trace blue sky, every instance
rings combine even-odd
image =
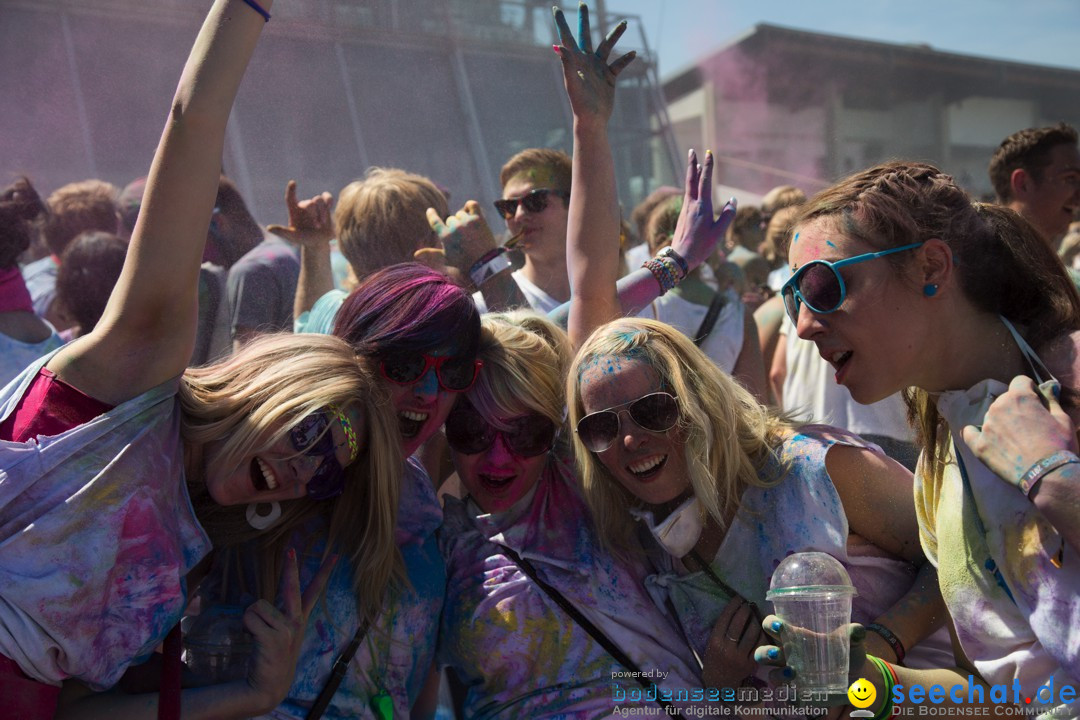
[[[760,22],[820,32],[895,43],[925,43],[937,50],[1070,68],[1080,70],[1080,0],[756,0],[607,0],[608,13],[641,16],[650,47],[659,54],[661,77],[667,77],[746,32]]]

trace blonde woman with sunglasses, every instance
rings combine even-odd
[[[570,198],[568,252],[572,291],[568,328],[572,343],[581,347],[567,377],[570,421],[584,492],[605,549],[625,558],[651,557],[656,564],[649,589],[663,608],[672,603],[690,648],[699,656],[705,686],[718,688],[756,682],[753,652],[762,636],[757,617],[773,567],[788,553],[811,548],[829,551],[848,564],[863,594],[859,617],[880,621],[883,631],[867,641],[879,653],[894,651],[884,634],[896,641],[896,658],[934,631],[934,582],[918,546],[914,511],[908,502],[912,475],[859,438],[832,428],[798,427],[766,410],[677,330],[650,320],[616,320],[623,312],[616,286],[619,217],[605,116],[593,110],[614,86],[613,75],[582,72],[567,28],[562,23],[564,76],[575,117],[574,190]],[[711,203],[713,154],[707,153],[701,166],[691,151],[687,172],[685,197],[670,251],[646,262],[653,297],[675,285],[701,258],[683,256],[688,240],[723,232],[734,208],[727,206],[717,221]],[[644,548],[635,529],[644,528],[648,537]],[[759,527],[759,517],[773,520]]]
[[[274,708],[291,684],[307,620],[334,564],[328,556],[320,560],[321,570],[301,586],[295,555],[283,552],[290,531],[317,518],[329,524],[329,538],[351,576],[359,612],[369,614],[402,571],[393,535],[401,463],[394,422],[375,375],[343,341],[333,338],[267,337],[217,365],[184,372],[195,340],[198,273],[218,182],[226,124],[240,81],[269,13],[254,0],[216,0],[186,63],[147,182],[146,197],[121,276],[95,330],[31,365],[0,392],[0,691],[6,716],[25,718],[102,717],[179,717],[181,699],[185,717],[248,717]],[[243,614],[244,627],[254,636],[255,652],[246,678],[180,692],[178,620],[204,571],[209,551],[257,538],[266,551],[256,582],[257,600]],[[161,695],[109,692],[129,667],[148,658],[165,639]]]

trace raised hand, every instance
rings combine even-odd
[[[282,577],[282,592],[283,606],[280,610],[265,600],[260,600],[248,608],[243,619],[245,627],[254,636],[256,644],[247,682],[263,713],[272,710],[285,698],[293,682],[308,618],[327,582],[338,558],[334,555],[324,563],[301,596],[296,551],[290,548]]]
[[[478,202],[470,199],[463,208],[443,221],[434,208],[427,209],[427,218],[432,229],[436,232],[442,247],[445,265],[458,269],[464,279],[468,280],[468,272],[474,262],[497,246],[494,236],[485,218]],[[418,252],[423,253],[424,257],[417,256],[418,261],[427,262],[426,257],[439,250],[426,249]]]
[[[724,237],[735,215],[736,203],[734,198],[725,204],[718,218],[714,218],[712,199],[712,178],[714,159],[710,150],[706,152],[704,165],[698,164],[696,153],[691,149],[689,153],[682,210],[678,219],[671,246],[687,263],[691,271],[712,255],[715,248]]]
[[[320,247],[328,244],[334,237],[334,229],[332,215],[333,197],[328,191],[309,199],[298,202],[296,181],[291,179],[287,185],[285,199],[290,226],[272,225],[267,226],[268,231],[293,243],[305,247]]]
[[[606,124],[613,110],[616,77],[636,58],[636,51],[628,52],[609,64],[608,60],[614,46],[627,28],[625,19],[615,26],[593,52],[588,7],[582,2],[578,9],[578,39],[575,41],[561,8],[552,8],[562,44],[553,47],[562,62],[565,86],[576,122],[591,121]]]

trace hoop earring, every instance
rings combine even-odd
[[[938,285],[934,284],[928,284],[924,286],[923,291],[924,296],[928,297],[932,297],[936,295],[938,289]]]
[[[272,501],[269,503],[252,503],[247,505],[246,512],[246,519],[250,526],[257,530],[265,530],[274,525],[280,518],[282,513],[280,504],[276,501]],[[258,509],[260,505],[268,505],[270,506],[270,511],[267,515],[260,514]]]

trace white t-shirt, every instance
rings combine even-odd
[[[512,277],[525,297],[529,307],[541,314],[546,314],[563,304],[548,294],[525,277],[522,270],[517,270],[512,273]],[[478,291],[472,295],[478,310],[482,314],[488,312],[488,308],[482,292]]]
[[[712,359],[718,367],[731,374],[743,346],[745,313],[743,303],[729,290],[725,295],[725,303],[712,329],[701,346],[702,351]],[[710,306],[693,303],[671,291],[659,298],[639,313],[638,317],[656,319],[674,327],[694,341]]]

